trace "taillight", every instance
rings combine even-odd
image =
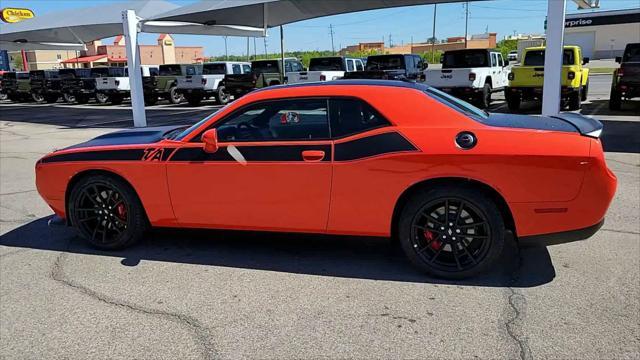
[[[571,71],[569,71],[568,74],[568,79],[571,80],[575,79],[575,72]]]
[[[510,81],[514,80],[515,76],[513,72],[510,72],[508,75],[508,80],[510,80]]]
[[[203,84],[201,85],[206,85],[207,81],[207,79],[206,78],[202,78],[201,83]]]
[[[469,73],[469,81],[475,81],[476,79],[476,74],[472,72],[473,73]]]
[[[623,68],[619,68],[617,75],[619,77],[623,77],[624,75],[624,70]]]
[[[326,75],[320,75],[320,81],[326,81]]]

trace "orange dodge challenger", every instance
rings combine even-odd
[[[550,244],[588,238],[600,228],[618,182],[606,165],[599,136],[603,125],[596,120],[571,113],[550,117],[487,113],[428,86],[402,81],[339,80],[331,82],[281,86],[253,92],[192,126],[133,129],[116,132],[47,155],[36,163],[37,190],[58,216],[74,227],[94,246],[105,249],[119,249],[137,242],[148,227],[208,228],[396,237],[410,261],[429,274],[447,278],[464,278],[489,268],[501,252],[508,230],[522,243]]]

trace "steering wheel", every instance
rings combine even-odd
[[[245,133],[244,134],[248,133],[251,135],[247,137],[258,139],[262,139],[263,137],[262,133],[248,122],[242,122],[237,125],[237,131],[239,132],[238,137],[242,138],[246,137],[241,135],[241,134]]]

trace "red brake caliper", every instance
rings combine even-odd
[[[434,240],[435,236],[433,232],[430,231],[425,229],[424,234],[425,237],[427,241],[427,243],[430,243],[430,247],[434,250],[438,250],[441,248],[442,244],[439,240]]]
[[[117,215],[120,219],[125,220],[126,220],[126,208],[124,204],[122,203],[121,203],[116,206],[116,209]]]

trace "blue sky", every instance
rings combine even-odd
[[[285,26],[285,44],[287,51],[302,50],[331,50],[331,39],[329,33],[329,25],[334,25],[334,41],[336,49],[360,42],[385,40],[388,46],[390,36],[393,44],[410,43],[412,38],[416,42],[425,40],[431,36],[433,23],[433,5],[387,9],[340,15],[305,21]],[[487,29],[491,32],[497,32],[499,39],[508,34],[517,33],[543,33],[543,27],[546,10],[547,0],[495,0],[491,1],[469,2],[469,34],[483,33]],[[464,35],[464,3],[439,4],[436,26],[436,38],[441,38]],[[34,11],[36,16],[59,10],[91,6],[97,6],[101,3],[117,1],[103,0],[31,0],[27,1],[1,0],[1,7],[27,7]],[[207,36],[175,35],[176,45],[192,45],[205,47],[205,56],[224,55],[224,40],[220,37]],[[640,0],[601,0],[601,10],[640,8]],[[228,37],[229,54],[246,54],[246,39]],[[277,29],[270,29],[267,39],[268,52],[274,53],[279,51],[279,33]],[[142,34],[140,43],[147,44],[155,43],[156,34]],[[577,12],[575,4],[568,0],[567,5],[568,14]],[[262,39],[256,39],[258,53],[264,53],[264,44]],[[168,0],[180,4],[189,4],[196,0]],[[253,41],[251,41],[251,51],[253,54]]]

